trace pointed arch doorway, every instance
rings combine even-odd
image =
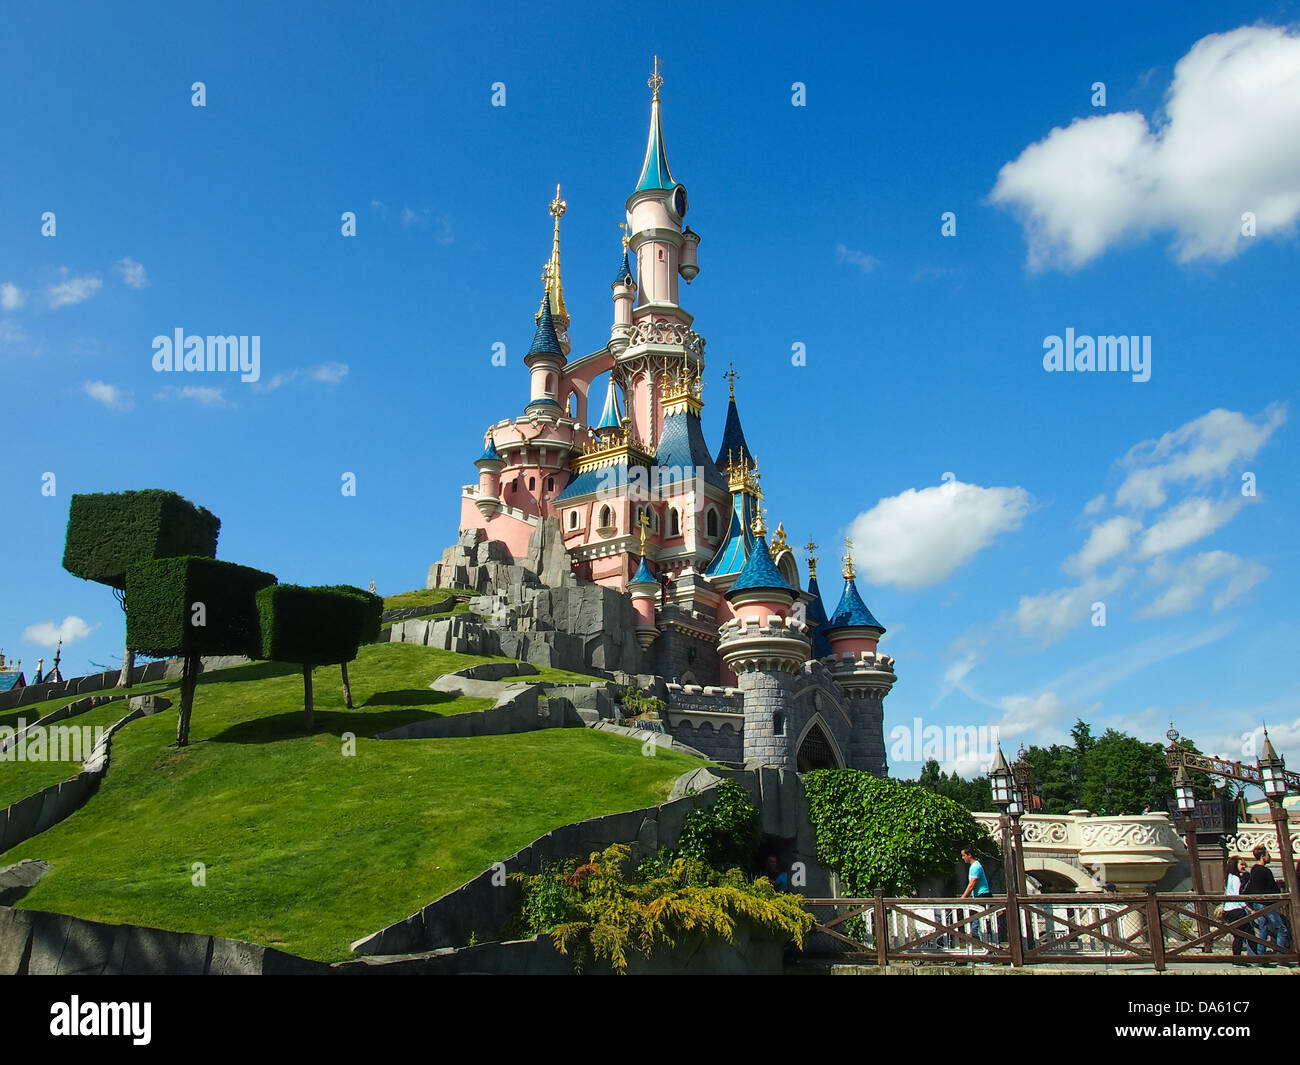
[[[818,769],[830,769],[843,768],[845,764],[835,743],[826,730],[819,714],[808,724],[799,740],[796,751],[796,772],[803,773]]]

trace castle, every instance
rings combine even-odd
[[[810,542],[808,588],[801,592],[797,560],[780,525],[769,543],[757,459],[745,437],[735,397],[734,369],[721,444],[711,453],[701,423],[705,343],[679,299],[679,281],[697,277],[699,236],[686,224],[688,193],[671,174],[663,136],[658,65],[656,58],[646,154],[639,179],[627,201],[622,252],[612,283],[612,326],[602,348],[573,359],[560,259],[560,224],[567,207],[558,188],[550,207],[554,233],[532,340],[524,361],[530,375],[530,397],[521,415],[503,419],[486,431],[477,482],[463,487],[460,521],[462,553],[483,542],[493,548],[479,555],[501,562],[530,556],[545,585],[593,584],[630,598],[642,672],[670,681],[668,723],[674,735],[712,757],[798,769],[846,766],[884,775],[883,700],[895,680],[892,658],[877,651],[884,631],[858,593],[849,547],[840,602],[828,616],[822,601]],[[458,583],[435,563],[429,584]]]

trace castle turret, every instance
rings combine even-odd
[[[479,490],[474,502],[485,519],[489,519],[501,510],[500,487],[500,474],[505,464],[495,446],[493,437],[490,432],[483,455],[474,463],[479,472]]]
[[[610,352],[617,357],[628,345],[632,330],[632,312],[636,286],[632,272],[629,254],[630,237],[627,232],[627,223],[619,223],[624,232],[622,239],[622,256],[612,284],[612,295],[614,307],[614,318],[611,330]]]
[[[563,410],[558,399],[559,383],[566,359],[556,333],[550,300],[544,295],[538,315],[536,333],[524,361],[531,374],[531,397],[524,413],[543,412],[558,414]]]
[[[851,541],[846,539],[844,576],[845,586],[839,602],[823,630],[831,648],[831,657],[825,660],[835,681],[848,695],[849,713],[853,723],[852,762],[856,767],[882,775],[886,770],[883,724],[883,700],[896,681],[893,658],[878,652],[878,641],[885,631],[864,603],[856,587]]]
[[[766,541],[766,525],[760,508],[753,523],[754,545],[743,568],[725,595],[737,615],[721,626],[718,653],[726,667],[732,671],[743,696],[744,715],[743,750],[745,761],[795,769],[795,750],[791,741],[790,720],[796,682],[810,651],[805,625],[791,613],[798,592],[786,582],[774,564]]]
[[[641,545],[641,554],[640,563],[627,587],[637,619],[636,637],[643,651],[647,650],[660,634],[655,619],[655,602],[660,590],[659,583],[649,569],[645,555],[646,545],[646,521],[643,513],[640,531]]]

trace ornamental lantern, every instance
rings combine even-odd
[[[1285,760],[1277,754],[1265,728],[1263,748],[1258,760],[1264,793],[1271,799],[1280,801],[1285,795],[1287,790],[1285,778]]]
[[[1174,779],[1175,792],[1178,810],[1185,815],[1190,815],[1195,809],[1195,796],[1193,787],[1184,766],[1180,764]]]
[[[1012,801],[1011,775],[999,743],[996,756],[989,772],[989,779],[992,790],[993,804],[1006,813]]]

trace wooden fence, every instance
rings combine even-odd
[[[1294,940],[1295,918],[1287,895],[1236,896],[1148,893],[1143,895],[1079,894],[970,898],[846,898],[805,900],[817,920],[807,950],[873,960],[879,965],[953,960],[1021,966],[1040,964],[1144,964],[1163,972],[1170,962],[1268,964],[1300,962]],[[1240,905],[1249,904],[1242,915],[1217,916],[1222,905]],[[1242,953],[1233,955],[1234,936],[1242,941]]]

